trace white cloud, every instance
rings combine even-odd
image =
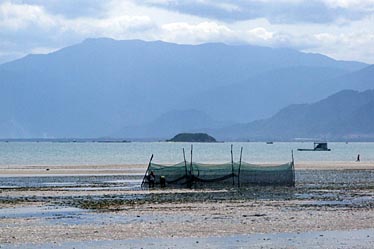
[[[374,9],[374,0],[323,0],[323,2],[325,2],[327,6],[334,8],[339,8],[352,9],[368,11],[373,11]]]
[[[345,33],[335,34],[325,33],[315,34],[314,37],[318,42],[319,47],[311,50],[312,51],[317,51],[341,60],[356,60],[369,62],[373,63],[372,59],[374,56],[374,32],[370,33],[362,32],[354,32],[350,33]]]
[[[0,4],[0,54],[0,62],[8,60],[14,55],[14,58],[30,53],[34,53],[38,51],[50,51],[79,42],[84,39],[92,37],[109,37],[119,39],[126,39],[136,37],[137,33],[143,33],[150,29],[155,28],[154,22],[147,15],[132,15],[128,14],[110,15],[98,18],[88,17],[66,18],[65,16],[49,13],[43,6],[26,4],[17,4],[7,1]]]
[[[336,17],[334,22],[328,24],[291,22],[287,23],[272,23],[266,17],[252,18],[241,21],[227,21],[165,8],[157,6],[180,2],[175,0],[146,0],[142,1],[128,0],[108,0],[93,12],[98,14],[87,15],[87,11],[81,10],[73,15],[65,14],[61,11],[52,11],[53,7],[50,3],[45,7],[42,0],[26,0],[0,1],[0,62],[26,54],[39,52],[46,53],[79,42],[84,39],[94,37],[107,37],[118,39],[164,40],[169,42],[194,44],[208,42],[243,43],[276,47],[289,47],[308,51],[319,52],[341,59],[359,60],[374,63],[374,56],[367,56],[365,53],[374,54],[374,40],[373,36],[374,14],[368,14],[363,18],[357,18],[353,21],[344,15]],[[259,3],[279,6],[284,4],[285,10],[289,3],[295,6],[306,4],[304,0],[281,0],[277,1],[265,0],[234,1],[192,0],[193,3],[202,4],[207,8],[219,9],[228,13],[241,13],[246,3]],[[351,11],[374,12],[374,0],[314,0],[313,3],[319,3],[333,9]],[[84,0],[89,8],[95,8],[93,4],[88,1]],[[251,9],[256,17],[256,9]],[[79,16],[77,13],[86,13]],[[65,6],[65,9],[72,9]]]
[[[219,9],[231,12],[234,11],[239,11],[241,10],[240,6],[237,5],[231,2],[230,3],[226,2],[222,2],[209,0],[200,0],[198,1],[200,4],[204,4],[205,6],[209,6],[214,7],[218,9]]]
[[[236,4],[232,2],[219,1],[209,0],[196,0],[194,1],[192,0],[188,2],[191,4],[199,4],[201,5],[208,6],[227,11],[235,11],[240,10],[240,7]],[[142,2],[144,3],[152,5],[161,5],[165,6],[170,5],[175,5],[181,3],[183,4],[183,1],[171,0],[146,0]]]
[[[41,47],[34,47],[36,48],[32,48],[31,51],[32,54],[46,54],[54,52],[58,50],[59,50],[59,48],[55,48]]]
[[[314,37],[319,41],[324,43],[328,42],[326,43],[332,43],[336,42],[337,38],[336,36],[328,33],[317,33],[319,34],[315,34]]]
[[[221,25],[214,22],[204,22],[196,24],[191,24],[184,22],[178,22],[176,23],[169,23],[161,26],[163,33],[162,38],[166,40],[171,42],[184,43],[197,43],[213,41],[226,41],[233,40],[235,37],[234,32],[224,25]]]
[[[180,13],[186,13],[201,17],[209,17],[216,20],[234,22],[242,20],[251,20],[259,18],[265,18],[274,24],[281,23],[332,23],[346,19],[351,21],[365,18],[366,16],[374,14],[374,0],[240,0],[236,1],[224,0],[217,1],[215,0],[192,0],[188,1],[178,0],[144,0],[137,3],[151,6],[155,6],[161,9],[176,11]]]
[[[274,33],[269,31],[262,27],[257,27],[259,28],[255,28],[248,31],[248,33],[251,38],[258,39],[266,41],[270,40],[274,37]]]
[[[121,16],[113,17],[103,19],[83,18],[72,20],[65,20],[63,24],[63,31],[72,31],[81,36],[106,36],[114,38],[120,38],[124,35],[130,32],[134,32],[143,31],[152,28],[153,24],[151,20],[148,16],[130,16],[125,15]]]
[[[16,32],[22,29],[30,29],[41,28],[45,30],[52,28],[58,28],[60,32],[71,31],[86,35],[105,34],[110,35],[112,34],[117,35],[128,30],[135,31],[139,29],[142,30],[152,27],[152,21],[148,16],[140,15],[125,15],[109,16],[105,18],[100,18],[84,17],[71,19],[67,19],[58,15],[52,15],[49,13],[42,7],[34,5],[20,4],[13,4],[9,2],[6,2],[0,5],[0,27],[7,30]]]
[[[10,2],[5,2],[0,5],[0,28],[9,30],[13,31],[17,31],[21,29],[24,29],[37,26],[35,27],[46,29],[56,26],[57,22],[56,17],[53,17],[47,14],[42,7],[38,6],[23,4],[24,5],[14,4]]]

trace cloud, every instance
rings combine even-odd
[[[314,48],[318,46],[318,40],[314,37],[310,35],[295,35],[285,32],[272,31],[260,26],[249,29],[233,29],[225,25],[213,22],[204,22],[195,24],[191,24],[183,22],[166,24],[161,27],[162,31],[159,35],[160,39],[169,42],[191,44],[197,44],[209,42],[222,42],[230,44],[252,44],[273,47],[283,47],[300,49],[301,50]]]
[[[260,18],[265,18],[270,22],[275,24],[284,23],[331,23],[341,19],[358,20],[370,15],[374,14],[374,1],[370,0],[280,0],[276,1],[266,0],[239,0],[234,2],[227,0],[220,1],[210,0],[191,0],[187,1],[167,0],[162,1],[146,0],[142,3],[149,5],[203,17],[213,18],[219,20],[233,22],[243,20],[250,20]]]
[[[87,38],[106,37],[117,39],[161,40],[171,42],[193,44],[208,42],[221,42],[235,44],[248,44],[276,47],[288,47],[306,51],[319,52],[341,59],[351,59],[374,62],[374,56],[364,55],[374,49],[373,32],[372,28],[374,21],[374,0],[277,0],[242,0],[234,1],[224,0],[220,1],[208,0],[110,0],[106,1],[92,0],[22,0],[0,1],[0,63],[31,53],[47,53],[79,42]]]
[[[66,20],[63,27],[64,31],[71,31],[82,36],[89,36],[93,37],[100,36],[106,36],[114,38],[123,38],[126,34],[139,32],[154,28],[151,19],[147,16],[132,16],[122,15],[124,16],[119,16],[101,19],[83,18],[78,19],[80,20]]]
[[[4,2],[6,3],[0,4],[0,29],[4,31],[4,30],[13,31],[17,31],[21,29],[26,29],[31,27],[35,27],[44,29],[48,29],[56,25],[56,20],[50,16],[46,14],[43,7],[32,5],[23,5],[13,4],[9,2]]]
[[[255,39],[258,39],[266,41],[270,40],[274,37],[274,33],[270,32],[264,28],[260,27],[256,28],[255,28],[248,31],[249,37],[251,37]]]
[[[245,43],[260,45],[269,47],[280,48],[293,48],[299,50],[303,50],[312,49],[318,47],[318,43],[314,37],[308,34],[293,34],[289,32],[269,30],[263,27],[255,27],[257,28],[250,29],[242,32],[238,32],[237,36],[241,38]]]
[[[9,60],[14,54],[14,58],[21,54],[23,55],[37,51],[42,52],[54,51],[58,48],[73,44],[90,37],[101,37],[105,36],[119,39],[123,39],[135,37],[137,33],[144,32],[155,27],[150,17],[142,15],[125,15],[127,14],[113,16],[102,13],[101,17],[79,16],[81,17],[68,18],[64,15],[54,14],[48,11],[48,9],[41,5],[31,4],[21,4],[7,1],[0,4],[0,39],[3,43],[0,43],[0,62]]]
[[[67,18],[90,17],[101,17],[105,9],[107,1],[97,0],[13,0],[12,3],[22,5],[43,6],[44,9],[53,15],[59,15]]]
[[[352,60],[365,61],[373,63],[369,58],[374,58],[374,32],[353,32],[336,34],[326,33],[319,33],[312,36],[318,44],[318,52],[323,53],[330,56],[344,60]],[[312,51],[316,49],[311,49]]]
[[[331,7],[332,8],[339,8],[350,9],[366,11],[373,11],[374,9],[374,0],[325,0],[326,5]]]
[[[163,34],[164,39],[171,42],[181,43],[193,43],[193,44],[206,42],[223,41],[231,41],[236,39],[234,32],[229,28],[224,25],[221,25],[214,22],[204,22],[196,24],[191,24],[184,22],[178,22],[176,23],[170,23],[166,24],[161,27]]]
[[[152,27],[151,19],[147,16],[139,15],[130,15],[110,16],[101,18],[85,17],[86,16],[70,19],[69,19],[59,15],[53,15],[47,11],[44,7],[36,5],[20,4],[15,4],[8,2],[0,4],[0,28],[9,32],[25,30],[32,28],[32,32],[35,32],[35,28],[47,31],[54,28],[59,29],[60,32],[71,31],[84,34],[106,33],[113,34],[129,31],[143,30]]]

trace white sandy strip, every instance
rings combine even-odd
[[[135,164],[130,165],[83,165],[55,166],[57,165],[49,166],[38,166],[34,165],[24,166],[2,165],[0,167],[0,177],[23,176],[58,176],[81,175],[89,176],[90,175],[143,175],[148,165]],[[354,162],[332,161],[326,162],[315,161],[311,162],[295,162],[295,170],[374,170],[374,162]],[[262,165],[281,164],[281,162],[276,162],[274,163],[257,163]]]

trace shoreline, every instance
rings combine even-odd
[[[308,163],[296,165],[297,183],[295,187],[254,186],[240,189],[229,186],[220,189],[208,188],[192,188],[140,189],[139,187],[146,165],[120,165],[72,166],[51,167],[47,172],[45,166],[30,166],[19,168],[11,168],[6,172],[0,167],[0,211],[0,248],[15,248],[19,247],[42,248],[49,246],[65,248],[111,248],[125,247],[130,243],[133,247],[160,248],[166,247],[173,248],[222,248],[236,245],[245,247],[250,243],[261,248],[315,247],[319,245],[336,248],[371,248],[374,238],[371,234],[374,227],[374,165],[370,163],[333,163]],[[78,174],[83,172],[92,172],[90,176]],[[18,177],[12,178],[11,171],[15,172]],[[39,176],[34,176],[38,171],[43,173]],[[72,174],[67,177],[61,173]]]
[[[78,175],[82,176],[101,175],[143,175],[147,167],[147,164],[122,164],[112,165],[107,165],[49,165],[0,165],[0,177],[12,177],[43,176],[71,176]],[[308,162],[295,162],[295,171],[302,170],[374,170],[374,162],[356,162],[334,161],[329,162],[323,161],[312,161]],[[267,163],[257,163],[260,165],[282,164],[282,162]]]
[[[211,202],[200,201],[192,202],[139,203],[132,205],[115,205],[113,210],[96,210],[62,206],[53,206],[47,203],[36,203],[32,205],[26,203],[14,204],[4,209],[5,214],[1,220],[0,231],[3,236],[0,240],[0,245],[23,245],[29,243],[43,244],[48,243],[83,243],[87,241],[104,241],[135,240],[139,242],[149,239],[164,242],[176,238],[194,239],[201,240],[202,238],[213,237],[263,236],[268,238],[272,234],[278,235],[283,234],[286,243],[299,234],[319,234],[315,237],[317,244],[330,231],[339,231],[348,234],[356,230],[372,231],[374,218],[372,209],[362,208],[331,206],[305,206],[297,200],[239,200],[235,201],[219,200]],[[354,238],[346,236],[346,240],[356,245],[360,232]],[[374,236],[367,237],[367,232],[364,237],[373,241]],[[306,239],[310,236],[300,236]],[[277,242],[276,236],[272,238]],[[58,236],[61,232],[64,236]],[[202,245],[206,244],[202,241]]]

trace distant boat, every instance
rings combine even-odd
[[[301,148],[301,150],[299,147],[298,151],[330,151],[332,150],[328,148],[327,143],[328,142],[314,142],[314,148],[312,149],[305,149]]]
[[[267,144],[273,144],[273,142],[272,141],[268,141],[268,142],[265,143]]]

